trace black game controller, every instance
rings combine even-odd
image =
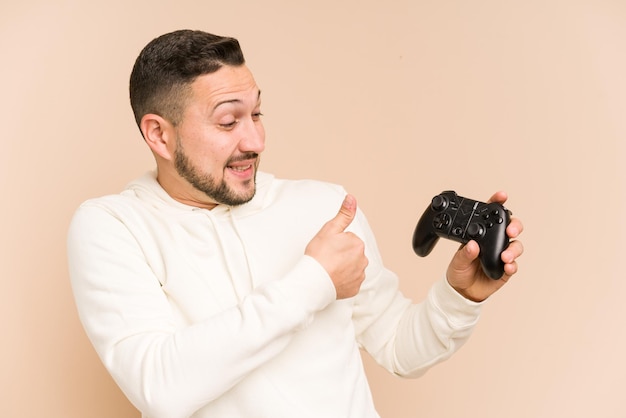
[[[418,256],[425,257],[431,252],[439,238],[441,237],[465,244],[471,240],[476,241],[480,248],[480,261],[483,269],[487,276],[493,279],[500,279],[504,273],[504,263],[501,259],[501,254],[509,246],[509,239],[506,233],[506,228],[510,222],[511,212],[499,203],[484,203],[459,196],[453,191],[445,191],[433,198],[431,203],[425,211],[419,221],[414,232],[412,245],[415,252]]]

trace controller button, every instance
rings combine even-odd
[[[496,222],[499,224],[502,224],[504,220],[503,219],[502,217],[499,217]]]
[[[431,206],[433,210],[437,211],[441,211],[447,208],[449,200],[444,196],[438,195],[439,196],[435,196],[432,200]]]
[[[452,229],[452,234],[456,236],[461,236],[463,232],[463,229],[460,227],[456,227]]]

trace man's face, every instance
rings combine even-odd
[[[191,85],[192,89],[191,97],[187,100],[182,120],[176,128],[176,148],[174,152],[174,166],[177,174],[196,190],[194,194],[200,195],[204,203],[215,203],[231,205],[240,205],[252,199],[255,193],[255,180],[260,154],[264,149],[265,133],[260,117],[260,92],[247,66],[225,66],[216,72],[198,77]]]

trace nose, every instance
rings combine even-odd
[[[263,124],[260,120],[249,120],[244,124],[246,128],[242,130],[241,135],[242,135],[239,144],[240,152],[253,152],[260,154],[265,149],[265,132]]]

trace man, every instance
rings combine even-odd
[[[338,186],[314,181],[285,181],[257,170],[265,139],[261,116],[261,93],[245,63],[237,40],[195,31],[175,31],[149,42],[137,59],[130,80],[131,103],[140,131],[155,157],[157,170],[131,183],[121,194],[86,201],[76,212],[69,230],[68,250],[71,279],[81,320],[103,363],[132,403],[148,418],[203,417],[355,417],[377,417],[360,358],[360,347],[370,353],[381,366],[400,376],[415,377],[452,354],[467,340],[478,318],[481,304],[516,272],[523,245],[516,239],[523,226],[514,218],[506,231],[513,241],[502,255],[506,272],[500,280],[488,279],[478,265],[478,245],[471,241],[455,254],[445,277],[435,283],[424,303],[414,304],[399,293],[397,277],[383,266],[371,231],[353,196]],[[492,199],[505,202],[505,193],[496,193]]]

